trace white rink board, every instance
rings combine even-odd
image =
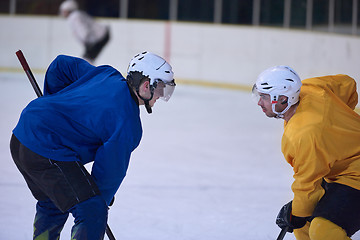
[[[185,79],[251,85],[259,73],[268,67],[281,64],[290,65],[298,72],[302,79],[315,76],[334,74],[348,74],[360,81],[360,72],[358,67],[360,60],[360,37],[307,31],[260,27],[179,22],[149,21],[112,19],[97,19],[111,26],[111,40],[99,57],[96,64],[109,64],[114,66],[124,73],[132,56],[141,51],[148,50],[163,56],[169,54],[170,61],[173,66],[177,79]],[[82,47],[73,36],[65,20],[59,17],[16,16],[0,15],[0,27],[2,31],[0,38],[0,68],[19,68],[15,53],[18,49],[22,49],[32,68],[45,70],[51,61],[59,54],[67,54],[77,56],[82,56]]]

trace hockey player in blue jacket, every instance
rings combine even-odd
[[[34,100],[23,110],[18,123],[13,132],[10,144],[12,156],[33,195],[37,199],[36,212],[34,223],[34,239],[58,239],[70,212],[75,217],[75,223],[72,229],[72,239],[103,239],[106,227],[108,207],[126,174],[131,153],[140,143],[142,132],[139,105],[144,105],[150,114],[157,99],[162,98],[166,101],[171,97],[175,87],[172,68],[163,58],[151,53],[144,52],[135,56],[130,62],[126,79],[112,66],[93,66],[81,59],[62,55],[58,56],[50,65],[45,75],[44,96]],[[84,164],[93,162],[91,174],[86,171]]]

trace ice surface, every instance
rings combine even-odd
[[[257,240],[276,239],[280,231],[274,222],[279,209],[293,197],[290,188],[292,180],[292,169],[285,161],[280,150],[283,120],[268,119],[251,99],[250,93],[246,92],[182,85],[178,85],[170,102],[158,101],[150,116],[142,109],[144,135],[141,144],[133,154],[127,176],[116,195],[115,203],[110,209],[108,222],[116,238],[123,240]],[[11,159],[8,146],[11,132],[23,107],[36,96],[24,73],[0,73],[1,94],[0,143],[1,164],[0,171],[0,240],[26,240],[32,238],[32,224],[35,211],[35,202],[23,179]],[[73,218],[70,216],[60,239],[69,239]],[[41,87],[42,74],[35,75]],[[285,239],[294,239],[293,234],[287,234]],[[352,238],[360,240],[360,233]]]

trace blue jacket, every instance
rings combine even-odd
[[[79,58],[60,55],[50,64],[45,76],[44,96],[34,100],[23,110],[18,123],[13,132],[20,142],[34,152],[42,156],[58,161],[78,161],[85,164],[93,161],[92,174],[104,198],[108,204],[116,192],[126,174],[131,153],[139,144],[142,136],[142,128],[140,118],[140,113],[137,99],[131,96],[131,91],[123,77],[117,70],[110,66],[102,66],[96,67]]]

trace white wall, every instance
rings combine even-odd
[[[169,23],[161,21],[146,21],[111,19],[97,19],[110,25],[112,32],[111,41],[98,58],[96,64],[110,64],[117,68],[124,74],[128,63],[132,56],[141,51],[148,50],[163,56],[169,56],[177,79],[189,79],[214,82],[221,82],[251,85],[259,73],[266,68],[278,64],[284,64],[292,66],[299,74],[303,78],[322,75],[342,73],[347,74],[355,78],[360,82],[360,38],[351,36],[263,27],[202,24],[173,22]],[[1,33],[0,38],[0,68],[20,68],[15,52],[21,48],[33,69],[45,69],[57,54],[82,55],[82,47],[73,36],[64,19],[57,17],[43,17],[13,16],[1,15],[0,20]]]

